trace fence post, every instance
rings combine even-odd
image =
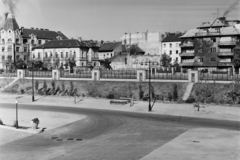
[[[92,72],[92,80],[95,81],[100,81],[100,70],[92,70],[91,74]]]
[[[55,80],[59,80],[60,78],[60,71],[56,69],[54,70],[52,70],[52,79]]]
[[[25,70],[19,70],[18,68],[17,73],[18,80],[19,79],[25,78]]]

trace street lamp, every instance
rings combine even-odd
[[[18,102],[16,97],[16,122],[15,126],[16,124],[16,129],[18,129]]]
[[[150,87],[151,83],[150,85],[151,81],[151,77],[150,66],[150,59],[149,61],[149,108],[148,106],[149,111],[148,109],[149,112],[152,111],[151,102],[151,98],[150,94],[152,93],[150,93],[151,89],[150,90],[151,86]]]
[[[34,66],[34,63],[32,61],[32,102],[34,102],[34,68],[33,70]]]

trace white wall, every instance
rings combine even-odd
[[[165,53],[171,57],[172,59],[171,63],[173,63],[176,59],[176,58],[178,59],[178,63],[181,63],[181,59],[180,55],[181,51],[181,47],[178,45],[182,42],[178,41],[180,42],[163,42],[162,45],[162,54]],[[171,50],[172,54],[170,56],[170,52]],[[177,50],[178,52],[178,53],[176,52]],[[171,47],[170,45],[171,43]]]

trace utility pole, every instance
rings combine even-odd
[[[151,77],[150,64],[150,59],[149,62],[149,112],[152,110],[151,105],[151,95],[150,97],[151,91],[151,85],[150,87],[151,83],[150,85],[151,81]]]
[[[16,97],[16,125],[15,123],[16,127],[15,125],[16,129],[18,129],[18,101]]]
[[[34,102],[34,62],[32,62],[32,102]]]

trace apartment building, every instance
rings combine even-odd
[[[214,70],[218,69],[223,70],[228,70],[232,69],[235,70],[233,63],[234,55],[234,49],[236,45],[240,40],[240,20],[228,20],[224,17],[220,17],[210,22],[205,22],[201,25],[195,29],[192,29],[186,32],[181,38],[181,67],[188,69],[206,69],[210,68]]]

